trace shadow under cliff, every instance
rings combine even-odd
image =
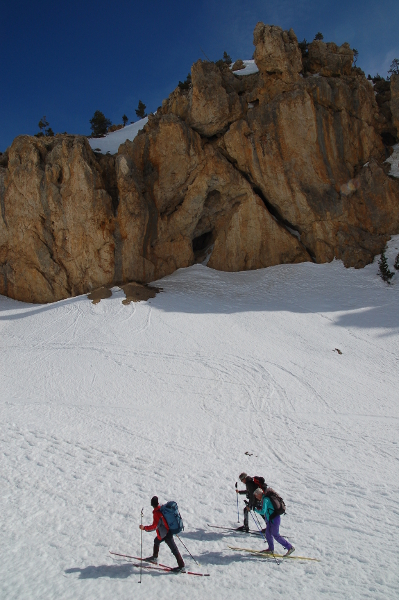
[[[399,297],[399,279],[388,286],[377,275],[378,265],[374,263],[363,269],[346,269],[339,260],[328,264],[303,263],[294,265],[280,265],[259,270],[234,273],[216,271],[201,265],[195,265],[186,269],[181,269],[153,284],[162,286],[164,292],[146,302],[158,311],[181,313],[225,315],[240,312],[259,312],[318,313],[331,322],[332,326],[381,329],[384,336],[399,330],[399,313],[397,309]],[[91,304],[85,295],[45,305],[25,304],[0,296],[0,322],[29,317],[42,312],[55,310],[84,301]],[[122,290],[114,290],[110,299],[101,299],[101,303],[116,302],[121,303],[125,296]],[[131,310],[127,305],[123,310]]]
[[[266,311],[275,312],[304,313],[326,313],[325,318],[330,319],[332,325],[345,327],[386,329],[393,331],[399,329],[399,313],[396,309],[399,299],[399,274],[398,281],[388,285],[377,276],[378,265],[374,263],[363,269],[346,269],[340,261],[327,264],[302,263],[295,265],[280,265],[266,269],[236,273],[217,272],[197,264],[189,269],[182,269],[170,276],[162,279],[164,294],[151,302],[161,311],[205,314]]]

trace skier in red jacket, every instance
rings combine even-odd
[[[169,531],[169,527],[161,511],[157,496],[154,496],[151,500],[151,505],[153,508],[153,521],[152,525],[144,526],[140,524],[139,528],[148,532],[156,530],[156,536],[154,540],[153,555],[144,560],[158,565],[159,546],[164,540],[177,560],[178,566],[173,570],[177,572],[185,572],[185,563],[178,549],[174,540],[173,534]]]

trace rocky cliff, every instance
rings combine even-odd
[[[123,144],[115,156],[103,156],[93,153],[84,136],[57,136],[53,138],[18,137],[5,155],[0,155],[0,293],[24,301],[47,302],[86,292],[103,285],[120,284],[130,281],[149,282],[204,259],[212,269],[235,271],[303,261],[326,262],[338,257],[348,266],[362,267],[380,252],[390,235],[399,232],[399,181],[388,174],[390,166],[384,163],[399,135],[398,78],[392,77],[389,93],[376,91],[360,70],[352,67],[353,54],[349,46],[313,42],[305,53],[300,49],[294,32],[259,23],[254,31],[255,59],[259,72],[246,76],[214,63],[198,61],[192,68],[192,87],[188,90],[176,89],[134,140]]]

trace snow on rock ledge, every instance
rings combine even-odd
[[[146,124],[149,118],[147,117],[139,121],[114,132],[108,134],[102,138],[89,138],[88,140],[91,147],[94,151],[98,151],[104,154],[108,153],[113,154],[117,154],[119,146],[128,140],[133,141],[138,133]]]
[[[233,71],[235,75],[244,76],[253,74],[258,72],[259,70],[254,60],[243,60],[244,65],[245,65],[243,69]]]

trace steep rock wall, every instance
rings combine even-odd
[[[2,181],[0,231],[0,293],[29,302],[42,302],[58,300],[73,295],[78,295],[113,280],[114,268],[114,253],[112,200],[105,188],[98,163],[84,137],[36,138],[21,136],[15,140],[10,149],[7,169],[2,169]]]
[[[312,42],[307,58],[303,58],[294,32],[259,23],[254,31],[255,59],[260,72],[242,78],[227,67],[199,60],[192,68],[192,87],[188,90],[176,89],[133,141],[121,145],[116,156],[95,156],[83,136],[57,136],[53,138],[17,137],[8,153],[0,157],[0,293],[29,302],[47,302],[86,292],[103,285],[121,284],[133,280],[147,283],[200,260],[215,269],[236,271],[311,260],[323,262],[340,257],[347,266],[363,267],[380,251],[391,234],[399,232],[399,181],[389,176],[389,166],[384,163],[397,133],[397,78],[392,78],[389,97],[378,95],[359,69],[352,69],[353,54],[349,46]]]

